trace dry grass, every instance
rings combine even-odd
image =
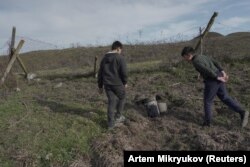
[[[129,84],[126,108],[126,115],[130,120],[112,131],[107,131],[106,120],[106,112],[107,100],[104,95],[100,96],[97,90],[96,78],[89,77],[93,69],[92,64],[96,55],[100,60],[104,53],[110,49],[108,47],[65,49],[66,50],[32,52],[21,56],[27,66],[28,70],[37,74],[40,80],[28,81],[19,76],[18,85],[22,92],[13,91],[14,84],[8,84],[0,90],[1,97],[0,102],[0,166],[87,166],[91,165],[95,166],[117,166],[122,165],[122,149],[134,150],[249,150],[249,126],[244,130],[239,129],[239,118],[237,114],[232,112],[217,100],[214,106],[214,118],[213,127],[209,129],[204,129],[200,126],[203,114],[202,99],[203,83],[197,79],[197,74],[191,65],[181,60],[180,53],[183,46],[189,44],[194,44],[194,40],[186,43],[126,46],[124,53],[129,63]],[[250,109],[249,100],[250,96],[249,77],[250,73],[249,44],[249,34],[242,37],[231,36],[211,38],[207,41],[205,53],[210,54],[220,60],[230,76],[230,81],[227,85],[230,95],[240,101],[245,108]],[[158,94],[168,105],[169,112],[153,119],[148,118],[143,107],[139,107],[134,104],[133,100],[136,95],[151,96]],[[6,58],[1,58],[0,64],[5,68]],[[13,72],[21,72],[17,63]],[[7,82],[12,82],[10,77]],[[62,87],[56,87],[59,83]],[[97,161],[92,162],[93,158]]]

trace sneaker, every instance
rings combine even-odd
[[[210,123],[209,122],[205,122],[201,125],[204,127],[210,127]]]
[[[122,123],[124,122],[126,118],[123,116],[121,116],[115,120],[115,124]]]
[[[246,126],[248,122],[249,112],[247,111],[245,111],[243,117],[242,116],[242,120],[241,124],[242,128],[246,127]]]

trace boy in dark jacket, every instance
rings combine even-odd
[[[107,114],[108,118],[108,127],[110,128],[114,127],[115,122],[116,123],[122,122],[126,119],[125,118],[122,114],[125,103],[125,89],[127,86],[127,69],[125,60],[124,56],[121,55],[122,49],[123,47],[121,42],[117,41],[115,41],[112,45],[112,49],[110,52],[106,53],[104,57],[101,62],[100,67],[98,74],[98,82],[99,92],[102,93],[103,91],[103,87],[104,87],[106,94],[108,98],[108,110]]]
[[[191,62],[195,68],[201,75],[204,79],[205,88],[204,91],[204,106],[205,116],[203,126],[210,126],[212,115],[211,109],[215,96],[217,95],[221,101],[236,112],[240,114],[242,128],[243,128],[247,125],[248,121],[249,112],[242,109],[240,105],[229,96],[226,90],[225,84],[228,80],[228,76],[217,62],[211,58],[203,55],[194,55],[194,49],[191,47],[184,47],[181,54],[184,59]]]

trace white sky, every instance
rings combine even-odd
[[[176,38],[190,38],[196,35],[200,26],[205,27],[213,12],[217,11],[219,14],[213,27],[212,31],[216,31],[225,35],[232,32],[246,31],[250,31],[250,0],[0,0],[0,23],[1,27],[0,40],[0,52],[7,47],[5,46],[11,35],[12,27],[16,25],[18,38],[23,36],[25,40],[32,39],[40,41],[44,41],[44,44],[30,40],[29,46],[42,45],[37,48],[42,49],[48,43],[58,46],[59,48],[68,47],[73,43],[78,43],[83,46],[86,45],[109,45],[115,40],[120,40],[124,43],[134,42],[153,41]]]

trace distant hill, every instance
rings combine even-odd
[[[221,37],[225,36],[221,34],[216,32],[210,32],[207,34],[207,38]]]
[[[214,38],[223,37],[225,36],[221,34],[216,32],[208,32],[208,33],[205,38]],[[200,36],[196,37],[193,39],[191,40],[195,40],[199,38],[199,37]]]
[[[237,33],[232,33],[227,35],[227,37],[243,37],[250,36],[250,32],[235,32]]]

